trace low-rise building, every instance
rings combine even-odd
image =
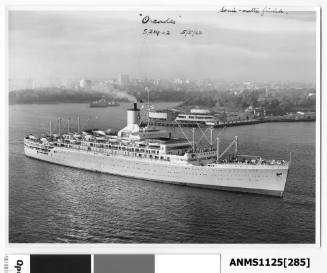
[[[251,115],[253,115],[253,117],[264,117],[266,114],[265,108],[261,107],[256,107],[250,106],[244,111],[247,113]]]
[[[150,121],[167,121],[169,122],[174,120],[178,114],[178,112],[168,109],[164,109],[166,110],[153,110],[149,111],[149,117]]]

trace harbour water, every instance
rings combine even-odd
[[[271,158],[288,160],[290,151],[292,154],[292,163],[283,199],[242,193],[236,193],[165,184],[85,171],[51,164],[24,157],[22,140],[28,133],[39,134],[49,131],[49,120],[52,120],[53,131],[58,131],[57,118],[70,119],[70,130],[77,128],[77,116],[80,116],[80,125],[84,128],[111,128],[117,130],[126,124],[126,110],[131,105],[123,103],[120,107],[100,108],[89,108],[88,104],[55,104],[51,105],[14,105],[9,107],[9,243],[16,243],[251,243],[315,243],[315,122],[268,123],[215,130],[214,135],[221,133],[220,137],[222,144],[225,148],[236,134],[239,138],[239,149],[241,154],[253,154]],[[179,128],[169,128],[174,135],[182,135]],[[160,103],[155,108],[165,108],[174,104]],[[67,131],[67,122],[62,122],[62,130]],[[190,129],[186,129],[186,134],[190,134]]]

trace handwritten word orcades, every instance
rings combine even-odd
[[[176,24],[176,21],[175,20],[170,18],[162,19],[155,19],[154,17],[154,19],[147,15],[142,18],[142,23],[145,24],[149,23],[156,24]],[[140,16],[143,16],[141,13]]]

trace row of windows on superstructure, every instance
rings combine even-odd
[[[213,116],[199,115],[180,115],[176,118],[181,119],[196,119],[211,120],[213,119]]]
[[[184,172],[181,172],[181,170],[175,170],[170,166],[166,166],[162,165],[164,166],[160,166],[160,168],[165,168],[166,174],[170,176],[171,178],[173,174],[175,178],[180,177],[181,174],[184,178],[186,176],[184,175],[202,176],[206,176],[211,174],[195,171],[194,169],[190,168],[183,168]],[[157,174],[157,169],[152,166],[150,167],[152,168],[145,168],[149,165],[147,165],[140,163],[136,163],[132,166],[126,165],[124,161],[123,164],[115,163],[114,162],[113,166],[125,168],[125,169],[140,170],[144,173],[146,171]],[[219,173],[218,178],[225,178],[223,179],[230,178],[243,178],[240,180],[248,179],[248,177],[245,177],[240,174],[236,174],[232,171],[221,171],[223,172]],[[269,177],[268,176],[258,175],[252,175],[251,178],[252,181],[259,182],[261,179]],[[212,175],[216,177],[217,177],[217,173],[213,174]]]
[[[168,161],[172,159],[168,156],[162,156],[160,155],[158,150],[152,150],[133,148],[126,148],[123,146],[109,146],[109,149],[93,147],[91,146],[82,145],[78,145],[62,143],[55,143],[56,146],[75,149],[80,150],[90,151],[97,152],[105,154],[116,154],[118,153],[113,153],[112,151],[123,151],[126,153],[120,153],[117,154],[123,155],[137,157],[147,158],[154,159],[158,159]],[[174,154],[170,152],[165,153],[168,155],[183,155],[183,153],[178,151],[177,154]],[[173,160],[180,161],[185,161],[185,158],[181,157],[181,158],[177,157]],[[201,159],[210,159],[210,157],[204,157]],[[195,160],[197,159],[192,159]]]
[[[96,148],[92,148],[88,146],[83,146],[67,144],[60,144],[57,146],[61,147],[72,148],[78,150],[87,151],[98,152],[105,155],[120,155],[132,157],[145,158],[150,159],[161,160],[170,161],[170,157],[161,156],[156,153],[156,154],[148,152],[146,153],[137,153],[130,151],[115,149],[110,149]]]
[[[73,148],[77,149],[80,148],[86,150],[91,150],[86,148],[88,147],[105,150],[109,149],[114,150],[124,151],[135,152],[140,152],[150,154],[159,154],[159,150],[157,149],[150,149],[138,148],[121,146],[117,145],[103,144],[98,144],[90,143],[90,145],[81,145],[62,143],[56,143],[53,145],[61,147]]]

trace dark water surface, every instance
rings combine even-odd
[[[51,164],[24,157],[22,139],[29,133],[39,134],[47,131],[50,118],[56,131],[56,117],[71,118],[71,127],[77,127],[76,119],[79,114],[81,121],[81,127],[93,127],[119,129],[125,125],[127,104],[118,107],[106,108],[89,108],[87,104],[59,104],[55,105],[22,105],[10,106],[9,111],[9,238],[10,243],[141,243],[315,243],[315,122],[285,123],[271,123],[229,128],[221,133],[222,146],[226,146],[236,134],[240,139],[239,149],[242,154],[258,154],[267,158],[288,159],[291,150],[293,161],[286,186],[285,197],[281,199],[272,197],[171,185],[90,172]],[[172,127],[173,134],[180,135],[180,130]],[[158,107],[166,107],[172,104],[162,103]]]

